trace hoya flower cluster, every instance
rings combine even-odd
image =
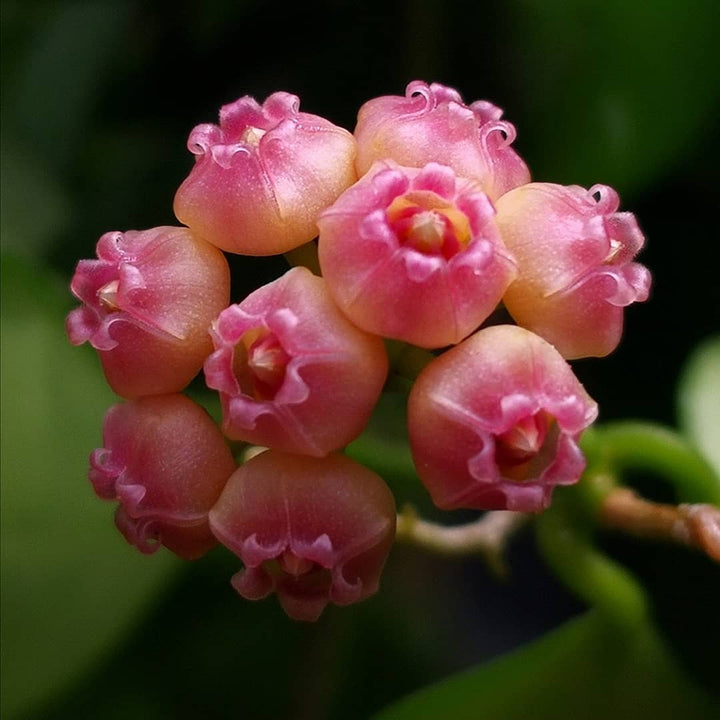
[[[361,106],[354,134],[300,108],[298,97],[278,91],[261,104],[246,96],[221,109],[219,125],[201,124],[190,133],[188,147],[196,162],[175,196],[174,209],[181,226],[108,233],[98,241],[97,259],[80,261],[71,288],[83,304],[67,317],[67,333],[74,344],[89,341],[98,352],[110,387],[126,401],[110,408],[104,422],[103,447],[91,455],[90,478],[99,497],[117,502],[116,524],[128,541],[147,553],[163,545],[183,558],[196,559],[220,542],[243,562],[231,583],[240,595],[255,600],[274,592],[290,617],[314,621],[329,601],[343,606],[373,594],[395,534],[395,499],[382,478],[344,455],[342,450],[363,432],[390,373],[386,341],[423,347],[430,361],[418,375],[408,399],[408,434],[417,473],[438,507],[539,512],[549,505],[554,486],[577,482],[585,466],[578,439],[598,411],[566,360],[610,353],[621,339],[624,306],[648,297],[649,272],[633,260],[645,241],[632,214],[619,211],[616,192],[602,184],[587,189],[531,181],[527,166],[511,145],[517,133],[498,108],[484,100],[467,105],[453,88],[415,81],[402,96],[378,97]],[[285,253],[306,244],[317,251],[321,274],[298,266],[232,305],[227,253],[255,256]],[[206,385],[220,394],[222,424],[182,392],[203,368]],[[228,443],[263,449],[239,464]],[[497,312],[503,305],[516,324],[499,324]]]

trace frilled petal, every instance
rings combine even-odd
[[[262,105],[247,96],[221,108],[219,126],[203,124],[191,131],[187,146],[195,156],[195,165],[176,193],[174,206],[177,217],[201,237],[225,251],[253,255],[270,255],[284,252],[310,241],[316,234],[315,220],[318,214],[357,178],[354,169],[355,141],[350,133],[318,116],[299,111],[299,98],[288,93],[280,92],[272,94]]]
[[[623,307],[647,299],[651,282],[649,271],[633,260],[644,244],[644,237],[632,213],[618,212],[619,198],[614,189],[598,184],[587,190],[578,186],[563,186],[545,183],[532,183],[509,192],[497,201],[497,222],[505,243],[517,260],[519,274],[502,299],[517,323],[539,334],[556,346],[565,358],[606,355],[614,350],[621,338],[623,323]]]
[[[277,280],[255,291],[242,302],[223,311],[213,324],[211,333],[216,351],[205,362],[206,384],[220,392],[223,409],[223,427],[229,437],[263,446],[318,456],[322,456],[347,444],[362,431],[379,396],[387,373],[387,359],[382,341],[352,325],[334,305],[323,279],[312,275],[306,268],[294,268]]]
[[[143,552],[153,552],[159,542],[186,559],[199,557],[216,543],[207,526],[207,515],[236,466],[231,453],[219,429],[203,409],[181,393],[147,397],[110,407],[106,415],[103,428],[103,447],[91,453],[89,477],[99,497],[119,502],[116,522],[123,535]]]
[[[145,395],[180,391],[196,376],[212,347],[208,331],[210,322],[229,302],[229,268],[223,254],[216,248],[193,236],[187,228],[160,227],[149,230],[105,233],[97,243],[98,260],[80,260],[71,283],[71,290],[84,304],[67,315],[66,330],[71,342],[78,345],[88,340],[99,353],[108,383],[117,394],[129,398]]]
[[[233,577],[232,584],[239,593],[249,599],[258,599],[274,591],[286,613],[297,620],[316,620],[328,602],[347,604],[364,599],[377,590],[378,579],[394,536],[395,524],[395,507],[392,493],[382,480],[370,470],[341,455],[316,458],[267,450],[241,466],[233,475],[210,514],[210,526],[216,537],[242,560],[246,568]]]
[[[499,325],[483,329],[431,362],[420,374],[411,392],[408,405],[408,429],[413,457],[419,475],[437,505],[442,508],[507,509],[534,512],[548,507],[554,485],[577,482],[585,463],[577,444],[580,434],[597,417],[597,407],[558,352],[538,336],[520,327]]]
[[[357,166],[359,175],[367,173],[376,160],[390,159],[404,166],[421,167],[432,162],[448,165],[459,175],[477,180],[493,200],[514,187],[529,182],[530,176],[526,164],[511,147],[516,135],[515,127],[510,123],[501,119],[503,110],[486,101],[478,101],[466,106],[457,90],[435,83],[429,85],[421,81],[413,81],[407,87],[405,96],[384,96],[372,99],[361,107],[354,133],[358,144]]]
[[[385,162],[379,163],[320,216],[319,258],[322,270],[335,301],[352,322],[369,332],[431,348],[457,343],[473,331],[494,311],[515,273],[514,261],[502,242],[494,221],[495,212],[491,202],[475,183],[457,177],[449,167],[432,163],[422,168],[408,168]]]

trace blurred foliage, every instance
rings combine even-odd
[[[678,390],[679,421],[687,436],[695,441],[698,448],[712,464],[720,476],[720,335],[708,339],[695,349],[686,364]]]
[[[100,423],[112,397],[93,354],[71,347],[64,336],[63,311],[68,305],[58,283],[6,255],[2,260],[2,482],[2,619],[3,717],[14,717],[22,707],[42,701],[60,685],[71,683],[111,653],[113,647],[155,600],[179,562],[165,556],[150,564],[113,533],[110,506],[96,501],[88,482],[81,482],[90,450],[101,444]]]
[[[643,623],[622,634],[596,610],[570,622],[527,647],[473,671],[461,674],[411,696],[375,716],[375,720],[475,720],[479,717],[498,718],[505,720],[566,717],[581,720],[652,718],[656,720],[674,720],[678,718],[711,718],[716,704],[689,682],[651,626]]]
[[[400,94],[416,76],[457,87],[467,100],[485,97],[501,105],[518,129],[517,147],[541,181],[615,184],[649,236],[642,260],[654,273],[652,302],[628,310],[625,342],[610,358],[578,362],[577,371],[600,405],[603,419],[632,416],[673,422],[676,378],[692,347],[718,329],[720,299],[710,218],[717,201],[720,6],[716,1],[512,0],[506,4],[431,0],[333,0],[280,6],[255,0],[159,1],[6,0],[1,4],[2,162],[2,270],[2,613],[3,717],[14,718],[130,718],[364,718],[416,688],[532,640],[581,608],[540,565],[531,537],[523,534],[511,549],[512,578],[500,585],[476,559],[446,560],[401,547],[393,551],[379,596],[356,608],[331,608],[316,626],[290,624],[273,601],[257,604],[240,601],[227,584],[238,563],[222,550],[172,576],[177,564],[163,552],[150,559],[132,553],[112,527],[109,506],[95,499],[85,478],[87,454],[98,444],[103,411],[112,401],[91,351],[67,346],[61,320],[71,298],[60,288],[103,231],[173,224],[172,195],[193,162],[184,143],[193,124],[215,120],[218,106],[247,93],[261,98],[280,88],[300,94],[303,108],[351,128],[359,105],[376,94]],[[640,677],[663,698],[678,697],[685,681],[668,658],[667,643],[683,669],[711,689],[719,591],[717,567],[687,551],[602,535],[601,547],[643,581],[660,638],[644,625],[621,652],[608,640],[596,615],[584,618],[526,650],[454,682],[473,706],[481,691],[504,718],[504,699],[541,701],[552,711],[554,690],[602,671],[606,682],[596,689],[597,702],[618,698],[613,716],[647,699]],[[392,397],[352,453],[387,466],[395,493],[433,512],[408,467],[401,399]],[[699,356],[681,391],[684,424],[704,448],[714,419],[701,401],[714,377],[708,354]],[[277,275],[281,260],[232,258],[235,298]],[[621,671],[639,679],[619,698]],[[656,478],[641,477],[644,489],[657,490]],[[589,653],[572,650],[588,641]]]

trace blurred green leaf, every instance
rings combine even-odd
[[[96,358],[85,348],[72,348],[63,333],[63,313],[68,305],[57,283],[11,257],[2,259],[2,479],[1,524],[3,715],[8,720],[71,683],[107,653],[136,622],[177,565],[170,555],[145,558],[128,546],[114,527],[111,506],[96,499],[86,478],[88,453],[101,442],[101,421],[107,407],[116,400],[105,383]]]
[[[695,349],[686,364],[679,382],[678,395],[678,404],[679,420],[681,428],[714,467],[720,476],[720,335],[708,339]]]
[[[549,148],[538,155],[538,163],[532,163],[538,180],[588,185],[599,182],[618,186],[623,191],[649,183],[654,177],[670,172],[673,163],[682,159],[693,144],[699,144],[720,100],[720,86],[713,68],[720,66],[720,46],[715,38],[720,24],[720,5],[714,0],[657,0],[651,3],[605,0],[515,0],[510,6],[513,17],[513,42],[517,43],[516,67],[527,120],[521,126],[520,139],[532,148]]]
[[[687,680],[650,624],[640,624],[631,632],[620,633],[597,612],[589,612],[584,616],[573,620],[530,645],[479,668],[453,677],[410,696],[380,713],[374,720],[475,720],[482,718],[509,720],[572,718],[576,720],[634,719],[641,718],[666,719],[712,717],[714,707],[710,699]]]

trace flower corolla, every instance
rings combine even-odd
[[[432,361],[420,374],[410,394],[408,405],[408,427],[411,450],[418,475],[439,508],[504,509],[536,513],[548,507],[554,486],[576,483],[585,467],[585,460],[577,444],[580,434],[597,417],[597,407],[558,351],[537,335],[517,326],[499,325],[483,329]]]
[[[343,190],[355,181],[355,140],[349,132],[316,115],[299,112],[299,98],[286,92],[276,92],[268,97],[262,105],[248,95],[220,108],[220,125],[202,124],[192,130],[188,140],[188,148],[195,156],[195,165],[176,193],[174,207],[177,218],[204,239],[225,251],[249,255],[271,255],[285,252],[312,240],[316,235],[316,219],[319,212],[332,203]]]
[[[286,613],[295,620],[315,621],[329,602],[344,606],[365,599],[377,590],[381,571],[394,539],[396,518],[394,497],[384,481],[372,471],[344,456],[335,454],[317,458],[267,450],[243,464],[232,476],[210,514],[210,526],[217,539],[241,559],[245,567],[232,578],[232,585],[241,596],[253,600],[261,599],[274,592]]]

